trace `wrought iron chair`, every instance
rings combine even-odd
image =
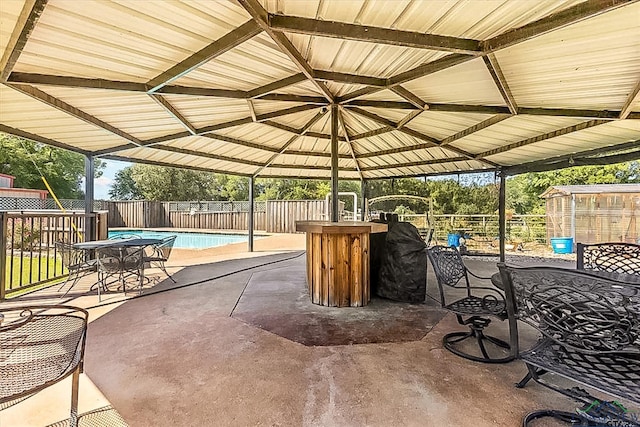
[[[88,258],[88,251],[74,248],[73,244],[62,242],[56,242],[55,245],[56,251],[60,256],[62,261],[63,267],[67,269],[69,273],[65,281],[57,291],[61,291],[69,281],[73,278],[71,285],[61,297],[65,297],[76,284],[80,278],[92,273],[96,271],[96,260]]]
[[[467,269],[458,250],[454,247],[436,245],[428,248],[427,253],[437,279],[441,305],[445,309],[455,313],[459,324],[470,327],[468,332],[454,332],[443,336],[443,344],[446,349],[459,356],[475,361],[489,363],[505,363],[514,359],[514,355],[510,349],[510,344],[498,338],[485,334],[485,330],[491,322],[490,316],[503,320],[507,319],[506,305],[503,294],[494,287],[471,286],[468,275],[479,279],[490,280],[476,275]],[[462,350],[460,345],[468,339],[476,340],[480,354],[472,354]],[[464,296],[448,302],[445,287],[464,291]],[[491,350],[492,356],[488,350],[487,345]],[[512,334],[510,339],[514,339]]]
[[[72,375],[70,426],[78,426],[78,414],[77,410],[78,400],[79,376],[83,369],[83,362],[88,316],[88,311],[76,307],[60,305],[26,306],[0,309],[0,411],[16,404],[30,397],[40,391]]]
[[[108,285],[112,283],[120,283],[123,291],[126,295],[126,279],[134,275],[139,284],[139,292],[141,295],[144,278],[144,247],[112,247],[111,246],[96,249],[96,253],[98,268],[98,298],[101,302],[101,291],[109,291]]]
[[[582,270],[600,271],[614,273],[633,274],[640,275],[640,245],[628,243],[610,243],[588,244],[577,243],[577,269]]]
[[[175,284],[176,282],[172,276],[167,271],[164,263],[168,260],[177,236],[173,235],[162,239],[162,242],[152,247],[152,254],[145,257],[144,261],[150,264],[155,263]]]
[[[583,408],[574,413],[550,410],[535,411],[524,417],[523,427],[533,420],[544,417],[551,417],[579,425],[640,426],[640,419],[629,413],[617,402],[602,402],[583,389],[578,387],[566,388],[552,378],[558,376],[619,399],[625,399],[635,405],[640,405],[640,286],[609,279],[588,272],[550,267],[514,267],[499,263],[499,268],[505,288],[508,314],[513,321],[512,328],[517,332],[517,319],[537,329],[541,335],[538,341],[532,348],[520,352],[517,339],[512,345],[518,357],[525,362],[529,373],[516,385],[521,389],[532,379],[538,383],[584,404]]]

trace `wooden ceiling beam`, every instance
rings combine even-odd
[[[262,86],[249,91],[248,93],[248,97],[253,98],[260,97],[274,91],[302,82],[307,80],[306,76],[302,73],[298,73],[293,75],[268,84]]]
[[[412,162],[399,163],[395,163],[391,165],[381,167],[377,166],[373,167],[363,167],[361,171],[366,172],[373,171],[383,169],[388,169],[408,167],[424,166],[428,165],[441,164],[451,163],[461,161],[469,161],[468,157],[453,157],[449,158],[435,159],[416,161]]]
[[[589,150],[526,163],[505,168],[506,175],[516,175],[531,172],[537,172],[561,169],[575,166],[588,165],[596,165],[600,164],[605,165],[627,161],[631,161],[640,159],[640,140],[636,140],[621,144]],[[621,154],[606,155],[610,153],[619,153]]]
[[[193,125],[168,101],[161,95],[157,94],[149,94],[150,97],[155,101],[163,108],[175,119],[179,121],[181,125],[187,129],[192,135],[196,135],[197,131]]]
[[[494,54],[492,53],[483,57],[486,66],[493,80],[503,99],[507,105],[511,114],[517,114],[518,110],[517,105],[504,75]]]
[[[302,34],[372,43],[386,44],[390,45],[477,55],[481,54],[480,42],[477,40],[393,29],[340,22],[274,14],[268,14],[268,23],[271,28],[280,31]]]
[[[274,101],[293,102],[297,102],[311,104],[315,104],[319,106],[324,106],[329,105],[327,101],[324,97],[316,96],[294,95],[288,94],[272,93],[268,93],[270,94],[263,95],[256,98],[253,100],[267,100]]]
[[[224,135],[213,133],[209,133],[202,136],[219,141],[230,143],[236,145],[250,148],[269,152],[274,153],[279,152],[278,148],[252,142],[231,137]]]
[[[367,76],[337,72],[332,71],[314,70],[315,79],[330,81],[347,84],[355,84],[371,86],[377,86],[382,87],[386,86],[386,79],[382,78]]]
[[[362,96],[378,92],[386,88],[389,89],[394,86],[398,86],[413,80],[435,73],[476,58],[476,56],[460,54],[451,54],[437,60],[423,64],[405,72],[398,74],[387,79],[386,87],[368,87],[362,88],[337,98],[335,102],[343,103]]]
[[[254,20],[272,39],[300,70],[307,78],[320,92],[330,103],[334,101],[334,96],[323,82],[315,80],[314,71],[311,67],[286,36],[282,33],[271,28],[268,21],[268,13],[262,6],[258,0],[237,0],[240,4],[249,14]]]
[[[102,129],[112,134],[122,138],[137,146],[143,145],[143,141],[77,108],[34,87],[27,85],[13,84],[9,84],[10,87],[22,93],[47,105],[85,122],[91,125]]]
[[[508,115],[496,115],[496,116],[469,127],[455,134],[443,139],[438,142],[438,147],[443,147],[459,139],[461,139],[483,129],[493,125],[511,116]],[[359,155],[360,158],[367,158],[413,151],[431,148],[433,144],[429,142],[422,144],[418,144],[410,146],[406,146],[366,153]],[[390,130],[394,129],[388,128]]]
[[[512,29],[490,39],[480,42],[482,49],[486,54],[515,45],[547,33],[618,8],[632,3],[638,0],[588,0],[568,8],[547,16],[518,28]]]
[[[46,6],[48,0],[26,0],[22,9],[0,60],[0,81],[6,81],[13,69],[25,46],[27,41]]]
[[[480,153],[476,154],[475,157],[479,159],[498,154],[518,148],[560,136],[579,131],[611,122],[607,120],[592,120],[589,121],[570,126],[523,140]]]
[[[0,123],[0,132],[6,133],[30,140],[36,142],[60,148],[85,155],[92,155],[94,152],[77,148],[56,140],[51,139],[19,129],[8,126]]]
[[[295,135],[290,138],[287,142],[280,147],[277,153],[276,153],[254,173],[254,177],[258,176],[264,169],[269,167],[277,157],[284,153],[290,145],[294,143],[296,140],[302,136],[316,123],[326,114],[328,110],[324,108],[319,112],[309,121],[302,127],[300,135]]]
[[[237,157],[232,157],[199,151],[172,146],[155,145],[157,146],[150,147],[151,149],[165,151],[180,154],[188,155],[198,157],[203,157],[209,159],[225,161],[232,163],[239,163],[245,165],[260,167],[262,163],[241,158]]]
[[[256,122],[262,122],[273,118],[282,116],[317,109],[321,107],[314,105],[304,104],[302,105],[296,106],[284,109],[274,111],[267,113],[256,115]]]
[[[640,93],[640,79],[631,91],[626,100],[623,106],[619,115],[619,119],[623,120],[628,118],[631,112],[631,110],[638,97]]]
[[[254,20],[250,20],[231,31],[212,43],[150,80],[146,83],[149,87],[149,93],[154,93],[171,82],[185,75],[195,69],[250,39],[263,31]]]
[[[449,144],[457,140],[461,139],[474,133],[498,123],[511,117],[510,115],[506,114],[499,114],[494,116],[475,125],[469,127],[455,134],[445,138],[440,141],[440,146],[444,146]]]
[[[158,161],[149,160],[119,156],[115,155],[105,155],[100,157],[104,159],[145,164],[155,166],[159,166],[177,169],[186,169],[214,173],[228,174],[231,172],[227,171],[218,169],[213,169],[202,167],[194,166],[183,164],[176,164]],[[241,173],[233,172],[233,175],[247,177],[253,176],[248,173]]]
[[[421,110],[428,109],[428,105],[419,97],[414,94],[408,90],[399,85],[390,87],[390,90],[395,93],[399,96],[406,100],[414,106]]]
[[[250,114],[253,121],[253,122],[257,122],[257,118],[256,114],[255,107],[252,100],[251,99],[247,99],[247,102]]]

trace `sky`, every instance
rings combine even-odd
[[[99,200],[107,200],[110,198],[108,192],[113,182],[117,172],[132,164],[128,162],[117,161],[113,160],[103,160],[106,166],[101,177],[95,179],[94,184],[94,199]]]

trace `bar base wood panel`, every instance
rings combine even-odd
[[[360,222],[350,222],[338,223],[305,221],[296,223],[296,230],[307,232],[306,240],[307,256],[306,260],[307,280],[311,300],[315,304],[334,307],[358,307],[367,305],[370,299],[370,278],[369,267],[370,233],[386,231],[387,226],[383,224]]]

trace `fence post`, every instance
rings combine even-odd
[[[7,212],[0,212],[0,301],[5,300],[6,286],[7,256],[7,242],[8,220],[8,216]]]

